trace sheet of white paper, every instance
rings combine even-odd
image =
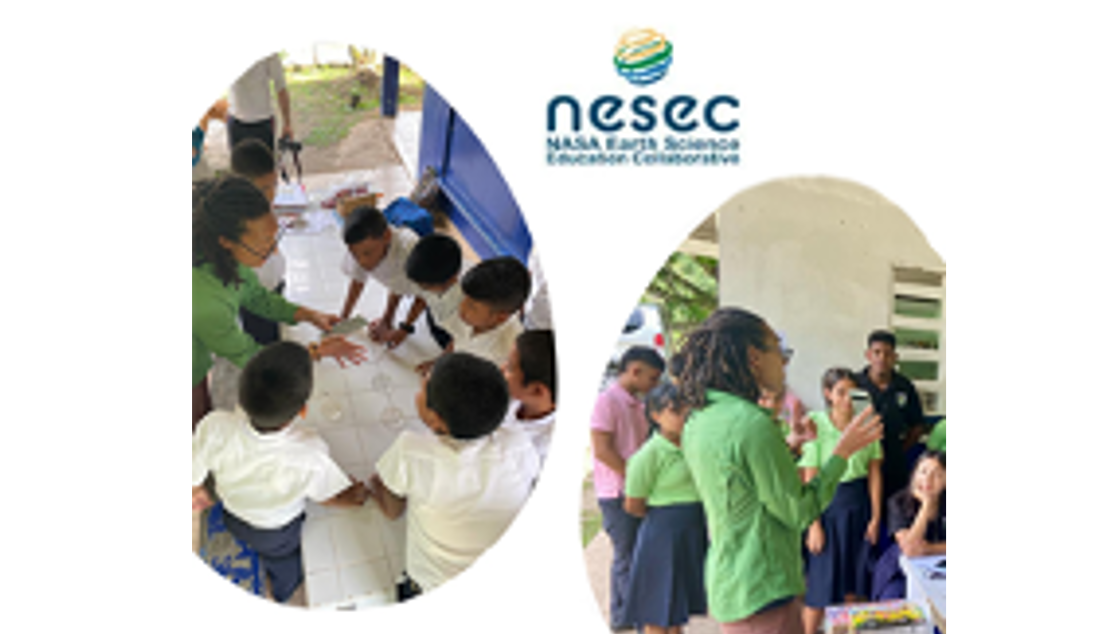
[[[278,187],[274,202],[275,208],[306,208],[309,204],[307,196],[303,185],[295,183],[280,183]]]

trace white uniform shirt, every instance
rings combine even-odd
[[[305,511],[305,498],[318,502],[329,500],[350,486],[351,480],[330,457],[327,444],[318,435],[295,422],[277,432],[262,435],[252,427],[245,413],[241,409],[234,412],[218,411],[211,413],[202,420],[193,439],[192,461],[193,486],[201,485],[210,472],[215,475],[217,493],[228,511],[257,529],[275,529],[286,525]]]
[[[548,294],[547,283],[541,267],[539,256],[535,248],[530,253],[528,265],[532,276],[532,293],[525,306],[524,313],[524,323],[527,330],[549,330],[553,329],[551,310]]]
[[[365,284],[371,276],[396,295],[406,296],[419,295],[423,293],[422,289],[408,278],[405,269],[406,262],[420,236],[406,227],[392,226],[391,240],[387,253],[372,271],[365,270],[348,251],[345,255],[342,265],[342,270],[347,276],[360,283]]]
[[[378,462],[377,471],[387,489],[407,500],[406,572],[425,591],[435,588],[462,572],[499,539],[526,502],[539,471],[539,459],[528,437],[518,430],[502,428],[483,438],[463,441],[430,433],[403,432]]]
[[[536,450],[539,457],[541,466],[545,461],[548,453],[554,426],[556,412],[554,411],[541,418],[532,420],[524,420],[518,417],[521,406],[520,401],[512,401],[503,426],[507,428],[515,428],[520,430],[528,436]]]
[[[420,289],[420,295],[437,326],[445,330],[454,338],[458,337],[466,326],[458,317],[458,309],[464,295],[459,281],[442,293],[436,293],[424,289]],[[459,280],[463,278],[468,270],[472,267],[474,263],[464,260],[458,275]]]
[[[525,331],[523,325],[514,313],[503,323],[494,329],[479,335],[473,335],[474,329],[457,318],[455,324],[459,332],[454,333],[454,352],[466,352],[481,358],[487,359],[500,367],[507,362],[515,346],[516,338]]]
[[[256,62],[230,87],[228,96],[229,114],[237,120],[247,123],[254,123],[272,118],[275,115],[269,82],[273,82],[275,92],[286,88],[284,72],[279,55],[274,54]]]
[[[283,281],[286,271],[286,261],[280,249],[275,249],[273,253],[269,256],[262,266],[254,269],[261,285],[267,289],[273,291]]]

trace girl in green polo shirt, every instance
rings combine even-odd
[[[681,438],[687,411],[680,403],[674,384],[664,383],[650,392],[646,404],[646,415],[657,427],[657,432],[628,460],[625,489],[625,510],[632,515],[645,518],[639,530],[632,558],[628,612],[632,625],[640,627],[645,634],[679,634],[691,615],[705,615],[707,606],[704,583],[704,563],[708,545],[705,514],[681,451]]]
[[[803,617],[806,634],[816,634],[823,620],[825,608],[830,605],[867,599],[870,593],[871,548],[878,543],[882,496],[882,446],[877,440],[849,458],[846,472],[840,479],[835,495],[829,506],[809,528],[806,538],[806,547],[808,551],[806,596]],[[832,456],[837,443],[854,416],[851,392],[857,387],[852,370],[845,368],[832,368],[825,373],[822,380],[822,390],[827,406],[826,411],[811,413],[817,429],[817,438],[803,446],[803,454],[799,464],[803,471],[803,480],[809,481],[817,476],[818,471]]]

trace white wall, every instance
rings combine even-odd
[[[721,264],[720,304],[748,309],[764,317],[773,328],[785,334],[796,354],[788,370],[788,383],[811,410],[825,407],[820,392],[820,378],[826,369],[837,365],[857,370],[863,367],[867,335],[876,328],[889,328],[893,266],[919,267],[943,271],[945,265],[907,215],[876,192],[850,182],[827,178],[803,178],[774,181],[742,192],[721,207],[718,220]]]

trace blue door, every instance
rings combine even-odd
[[[526,263],[532,246],[532,239],[520,210],[508,186],[494,162],[470,127],[432,87],[425,85],[419,167],[421,175],[429,168],[434,169],[441,189],[447,201],[449,217],[481,258],[511,255]]]

